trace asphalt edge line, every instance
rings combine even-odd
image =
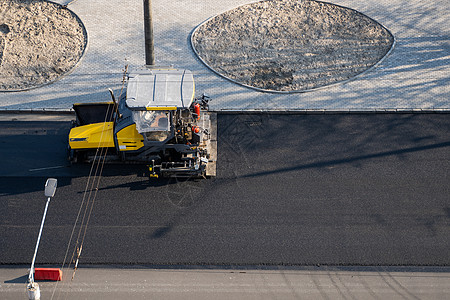
[[[70,114],[74,115],[76,113],[75,112],[72,108],[66,109],[51,108],[49,109],[44,108],[40,109],[14,109],[0,108],[0,114],[46,114],[51,115],[66,114]]]
[[[450,109],[433,109],[399,108],[395,108],[391,109],[344,109],[340,110],[314,109],[221,109],[217,110],[211,109],[209,111],[214,113],[223,114],[259,114],[263,113],[272,114],[446,114],[450,113]],[[36,115],[75,115],[75,111],[71,108],[65,109],[49,108],[51,109],[10,109],[0,108],[0,114],[8,114],[12,115],[16,114],[21,115],[29,114]]]
[[[346,109],[338,110],[316,109],[273,109],[275,110],[267,109],[250,109],[246,110],[236,109],[237,110],[232,109],[210,110],[211,112],[215,112],[219,114],[259,114],[263,113],[270,114],[312,114],[316,115],[325,114],[446,114],[450,113],[450,109],[408,109],[399,108],[395,109]]]
[[[85,264],[79,267],[86,270],[99,269],[124,270],[149,270],[172,271],[309,271],[314,272],[318,271],[335,272],[370,272],[377,273],[381,272],[394,273],[433,273],[450,274],[450,266],[430,265],[410,265],[412,266],[404,265],[324,265],[260,265],[247,264],[225,265],[209,264],[201,265],[195,264],[191,265],[183,264],[178,265],[164,264]],[[0,264],[0,271],[6,269],[20,269],[29,267],[29,265],[21,264]],[[44,267],[59,267],[55,264],[40,264]]]

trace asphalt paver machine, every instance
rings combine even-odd
[[[208,103],[209,99],[205,94],[198,98],[194,97],[195,88],[193,74],[188,70],[152,68],[148,68],[129,74],[127,78],[125,92],[117,101],[111,92],[113,101],[101,103],[82,103],[73,105],[76,116],[76,120],[69,134],[69,157],[72,162],[91,162],[97,159],[102,159],[106,162],[144,164],[148,167],[151,177],[169,177],[174,176],[211,177],[216,175],[216,155],[217,151],[216,132],[216,114],[208,112]],[[99,148],[107,148],[105,156],[98,157]]]

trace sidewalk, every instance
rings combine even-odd
[[[450,278],[448,267],[442,270],[438,268],[424,268],[418,272],[412,272],[406,268],[402,271],[385,271],[381,268],[359,267],[352,271],[343,271],[336,268],[317,267],[301,270],[290,269],[272,270],[254,270],[240,269],[220,270],[206,269],[200,270],[178,269],[117,268],[102,267],[98,268],[81,268],[75,273],[75,278],[71,283],[72,271],[63,271],[63,282],[39,282],[42,299],[217,299],[380,299],[444,299],[450,296]],[[9,268],[1,267],[0,272],[0,295],[2,299],[27,299],[26,292],[27,268]]]
[[[202,22],[212,16],[254,1],[244,0],[215,1],[211,0],[175,1],[153,0],[153,7],[156,61],[158,65],[171,65],[192,70],[196,80],[197,94],[206,93],[212,97],[211,110],[303,109],[344,110],[417,109],[450,109],[450,50],[448,46],[450,31],[450,2],[443,0],[422,1],[410,0],[406,6],[402,0],[370,0],[363,2],[347,0],[334,0],[329,2],[355,9],[378,21],[392,32],[396,38],[396,45],[393,51],[379,66],[360,77],[346,83],[311,92],[287,95],[258,92],[235,84],[214,74],[198,60],[191,49],[189,40],[191,31]],[[96,1],[76,0],[67,6],[81,18],[88,32],[88,47],[85,55],[74,71],[53,84],[27,91],[11,93],[0,93],[0,110],[29,109],[70,109],[74,102],[93,102],[110,100],[107,88],[112,88],[118,93],[121,87],[122,70],[127,63],[132,70],[144,65],[143,9],[142,0],[118,1]],[[57,0],[64,5],[68,0]]]

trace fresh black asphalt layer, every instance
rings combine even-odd
[[[204,180],[148,180],[142,167],[135,166],[107,165],[104,170],[83,246],[80,264],[99,263],[117,264],[308,265],[449,265],[450,227],[450,114],[338,114],[334,115],[260,114],[219,114],[218,119],[218,149],[217,178]],[[0,264],[25,264],[31,261],[45,203],[43,189],[46,177],[58,178],[58,189],[50,204],[36,264],[63,262],[68,243],[85,190],[90,165],[71,166],[67,163],[65,149],[70,122],[0,122],[0,151],[2,176],[0,182]],[[72,256],[72,244],[66,262]],[[78,226],[73,236],[76,241]]]

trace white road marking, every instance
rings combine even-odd
[[[53,167],[49,167],[39,168],[33,169],[29,169],[30,172],[37,171],[47,170],[52,169],[64,168],[68,166],[55,166]]]

